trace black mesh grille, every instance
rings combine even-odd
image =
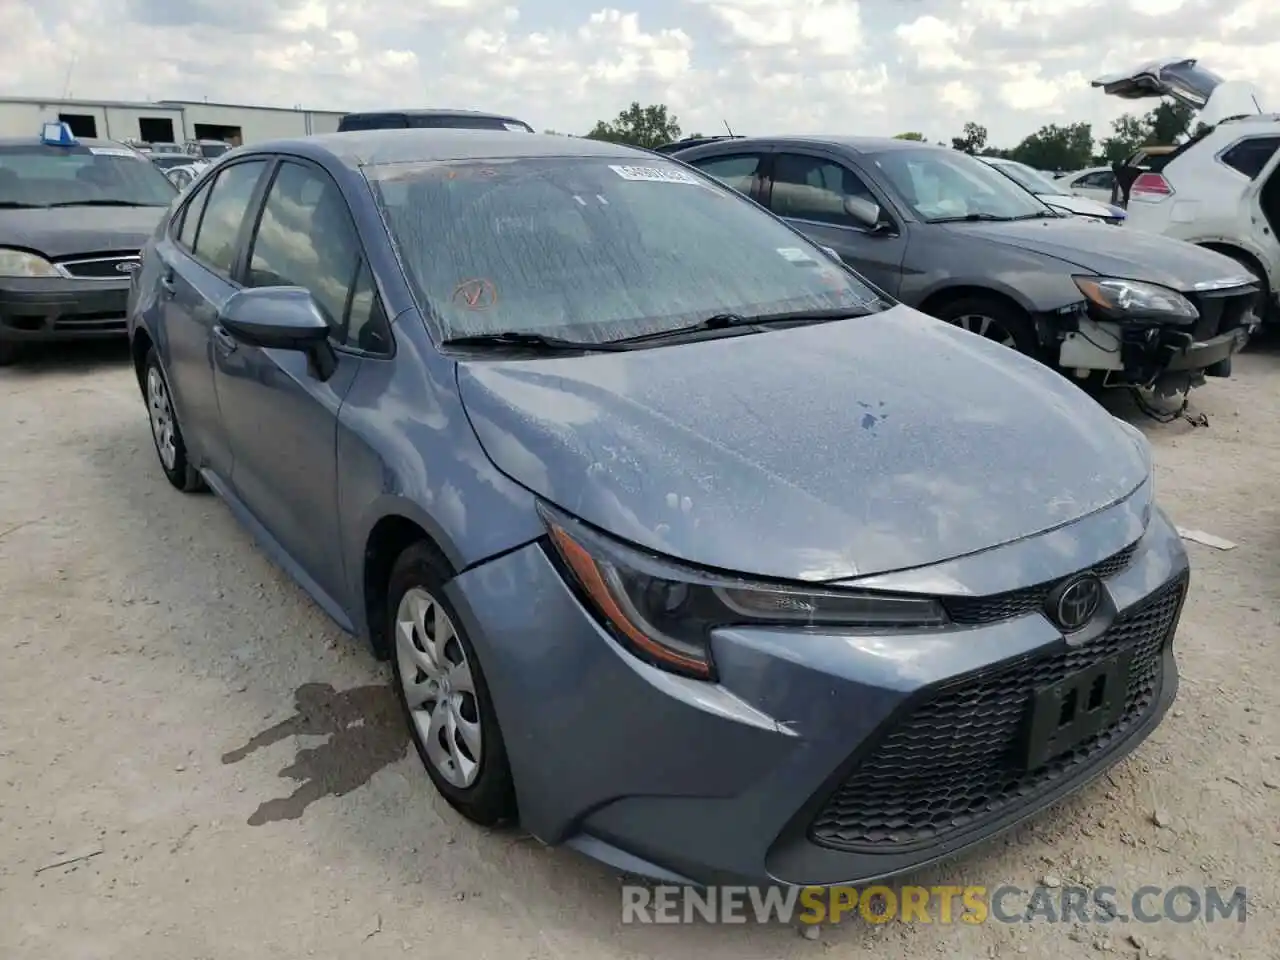
[[[1004,593],[980,597],[965,597],[943,598],[943,602],[951,619],[958,624],[970,625],[992,623],[1030,613],[1042,609],[1052,589],[1061,579]],[[1137,548],[1136,542],[1090,568],[1097,576],[1105,579],[1117,574],[1128,566]]]
[[[1105,753],[1151,710],[1160,686],[1162,651],[1169,640],[1186,582],[1181,579],[1166,584],[1094,641],[1074,648],[1062,643],[1054,652],[1003,665],[944,686],[896,726],[833,794],[812,823],[809,837],[818,844],[839,849],[891,852],[893,848],[937,840],[995,818],[1068,778],[1082,765]],[[1124,713],[1118,722],[1036,770],[1027,771],[1019,762],[1031,693],[1123,650],[1133,651]]]

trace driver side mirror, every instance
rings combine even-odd
[[[881,212],[880,206],[872,201],[857,197],[845,197],[843,201],[844,212],[854,220],[856,224],[870,231],[882,230]]]
[[[336,368],[337,358],[329,341],[331,329],[324,313],[307,289],[294,286],[248,288],[239,290],[228,299],[218,316],[218,325],[234,340],[262,348],[299,351],[306,354],[313,374],[321,381],[329,379]]]

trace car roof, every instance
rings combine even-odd
[[[519,132],[446,128],[409,128],[342,132],[258,143],[238,151],[237,155],[286,152],[304,156],[324,154],[351,168],[377,164],[479,159],[511,159],[535,157],[610,157],[626,160],[647,159],[651,162],[664,161],[665,157],[627,146],[584,138]]]
[[[343,118],[352,117],[399,116],[414,117],[469,117],[494,119],[524,123],[515,118],[507,115],[468,109],[436,108],[418,108],[416,109],[381,109],[354,111],[345,114]]]
[[[920,141],[895,139],[897,138],[839,135],[785,135],[781,136],[766,136],[723,138],[710,142],[719,145],[731,146],[735,149],[754,146],[758,147],[767,146],[773,147],[789,145],[804,146],[834,146],[856,153],[879,153],[894,150],[917,150],[921,149],[940,150],[951,149]],[[701,145],[687,149],[701,149]]]

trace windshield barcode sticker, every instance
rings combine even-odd
[[[785,259],[794,263],[812,263],[817,262],[801,248],[777,248],[777,253]]]
[[[679,183],[702,185],[698,179],[685,171],[672,167],[660,167],[625,165],[609,165],[616,174],[626,180],[656,182]]]
[[[126,148],[106,147],[89,147],[89,152],[94,155],[99,156],[106,156],[128,158],[134,158],[145,160],[146,158],[140,154]]]

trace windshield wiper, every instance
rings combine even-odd
[[[1008,219],[1016,221],[1035,219],[1042,219],[1051,218],[1055,219],[1060,217],[1060,215],[1050,210],[1045,210],[1017,216]]]
[[[927,222],[934,223],[968,222],[993,221],[1006,222],[1016,218],[986,213],[971,213],[961,216],[944,217],[932,219]]]
[[[609,351],[619,349],[610,342],[603,343],[576,341],[534,333],[515,331],[503,331],[494,333],[474,334],[448,338],[442,341],[442,346],[457,347],[501,348],[505,347],[524,348],[550,353],[594,351]]]
[[[865,316],[873,311],[861,306],[787,311],[750,316],[733,313],[714,314],[689,325],[607,341],[609,344],[624,345],[639,344],[680,338],[708,331],[723,330],[740,327],[757,327],[787,325],[800,325]]]
[[[20,201],[15,201],[5,200],[0,202],[0,209],[28,209],[47,208],[47,204],[32,203]]]
[[[83,199],[85,200],[67,201],[53,203],[46,206],[58,208],[65,207],[93,206],[132,207],[161,206],[158,204],[144,203],[132,201],[113,199]]]

